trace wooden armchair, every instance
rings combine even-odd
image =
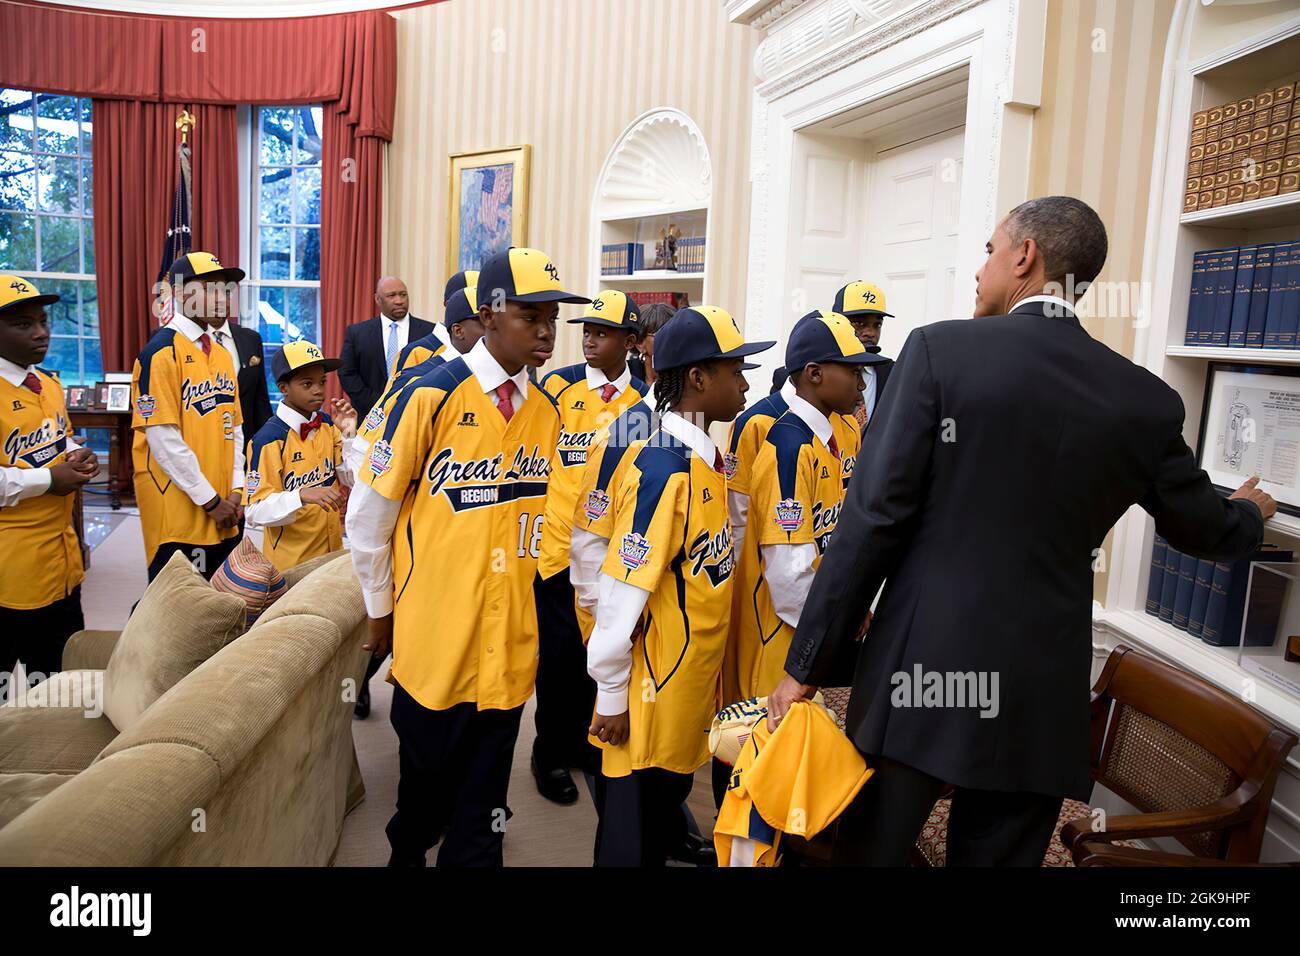
[[[1275,784],[1286,755],[1297,744],[1297,736],[1279,729],[1242,701],[1198,678],[1121,645],[1112,652],[1091,694],[1092,721],[1091,748],[1093,779],[1143,812],[1133,815],[1107,816],[1100,831],[1093,832],[1089,818],[1066,822],[1059,837],[1077,866],[1111,865],[1168,866],[1240,865],[1257,863]],[[1115,845],[1119,841],[1173,836],[1192,852],[1190,856]]]

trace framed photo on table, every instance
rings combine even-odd
[[[94,387],[90,409],[101,411],[106,410],[108,394],[108,382],[98,382]]]
[[[477,270],[489,256],[513,246],[527,245],[527,219],[531,146],[523,145],[492,150],[451,154],[450,159],[448,218],[447,270],[449,274],[468,269]]]
[[[90,406],[92,399],[92,390],[85,386],[68,386],[66,392],[66,407],[71,411],[87,410]]]
[[[105,410],[112,412],[126,412],[130,410],[130,395],[131,387],[129,383],[108,383],[105,387],[107,391],[105,402]]]
[[[1261,488],[1276,498],[1279,510],[1292,515],[1300,515],[1300,368],[1281,366],[1249,366],[1226,363],[1209,364],[1197,450],[1198,462],[1218,489],[1231,492],[1252,475],[1259,475]]]

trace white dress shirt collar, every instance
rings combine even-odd
[[[291,431],[299,431],[301,425],[305,424],[310,420],[294,409],[289,406],[282,400],[277,404],[276,415],[289,426]]]
[[[788,407],[792,399],[797,397],[795,386],[791,378],[787,377],[786,381],[782,385],[779,392],[780,396],[784,399]]]
[[[717,459],[718,452],[715,444],[705,431],[675,411],[666,411],[661,418],[661,429],[668,434],[680,440],[701,458],[709,467],[713,467]]]
[[[409,318],[409,314],[399,319],[397,319],[381,314],[381,318],[384,323],[396,325],[400,328],[402,328]]]
[[[22,386],[28,374],[34,372],[34,366],[22,367],[0,356],[0,377],[15,386]]]
[[[1046,294],[1042,294],[1028,297],[1019,301],[1012,307],[1011,312],[1015,312],[1026,305],[1036,303],[1043,303],[1048,307],[1043,310],[1047,316],[1061,317],[1063,313],[1072,316],[1076,315],[1075,306],[1060,297]]]
[[[182,314],[176,314],[168,324],[172,328],[179,332],[192,342],[196,342],[204,334],[209,332],[209,328]]]
[[[522,368],[519,372],[512,376],[505,371],[487,349],[485,339],[480,339],[469,352],[462,356],[485,393],[492,393],[507,380],[514,381],[518,393],[522,401],[527,399],[529,382],[527,374],[527,367]]]
[[[585,368],[586,383],[591,391],[598,391],[606,384],[613,384],[615,388],[615,395],[621,395],[631,382],[631,370],[625,365],[623,372],[616,379],[610,380],[604,371],[588,365]]]
[[[830,442],[833,437],[833,431],[829,419],[808,402],[795,393],[786,397],[790,412],[806,423],[823,445],[829,448]]]

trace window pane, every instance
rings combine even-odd
[[[286,290],[288,311],[289,329],[292,339],[305,338],[319,345],[319,288],[294,288]]]
[[[294,278],[299,280],[320,281],[320,232],[317,227],[294,228],[295,252]]]
[[[102,358],[99,339],[97,334],[92,337],[83,338],[82,343],[83,380],[81,384],[93,385],[102,378],[103,371]]]
[[[39,267],[41,271],[56,272],[80,272],[80,219],[64,217],[42,217],[39,256]]]
[[[35,210],[36,182],[35,164],[30,154],[11,151],[0,151],[0,208],[22,210]]]
[[[81,164],[83,213],[88,216],[93,214],[93,164],[87,157]]]
[[[88,157],[92,155],[92,101],[88,98],[80,99],[81,107],[81,151],[83,155]]]
[[[83,273],[93,275],[95,271],[95,255],[93,221],[85,218],[82,222],[84,253]]]
[[[268,168],[262,170],[260,175],[259,210],[259,222],[266,224],[286,224],[290,222],[291,193],[292,189],[292,168]]]
[[[74,155],[79,152],[79,125],[80,105],[75,97],[37,94],[37,142],[39,151]]]
[[[285,342],[284,332],[285,328],[285,289],[280,288],[259,287],[258,292],[256,327],[261,335],[265,344],[272,352]]]
[[[83,334],[92,336],[97,339],[99,334],[99,323],[97,297],[97,287],[95,281],[80,281],[81,291],[81,319]]]
[[[299,122],[297,136],[297,145],[294,162],[301,165],[321,165],[322,144],[320,136],[322,111],[320,107],[298,107]]]
[[[50,325],[50,331],[53,336],[76,336],[81,334],[77,296],[79,283],[75,281],[42,279],[38,284],[42,293],[59,295],[61,300],[46,307]]]
[[[320,220],[321,185],[321,171],[319,167],[295,169],[294,224],[319,224]]]
[[[260,277],[272,279],[289,279],[289,257],[290,229],[286,227],[264,227],[260,228]]]
[[[30,150],[33,145],[34,116],[33,111],[33,96],[29,91],[12,89],[0,89],[0,148],[8,148]]]
[[[291,164],[293,152],[294,109],[290,107],[262,107],[259,111],[261,131],[259,165],[264,166]]]
[[[15,213],[0,213],[0,268],[20,272],[36,270],[36,251],[35,216]]]
[[[80,160],[76,158],[51,157],[45,156],[38,159],[39,206],[41,212],[50,212],[76,214],[80,212]]]
[[[53,336],[50,341],[50,347],[43,361],[38,364],[42,367],[57,372],[65,384],[79,384],[81,375],[79,364],[79,339],[72,337]]]

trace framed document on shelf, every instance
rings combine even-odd
[[[1260,487],[1271,494],[1285,513],[1300,516],[1300,368],[1210,363],[1208,370],[1198,442],[1198,462],[1219,489],[1231,492],[1252,475],[1260,476]]]

